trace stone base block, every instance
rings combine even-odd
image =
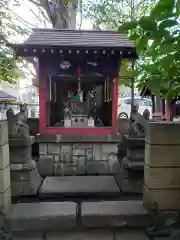
[[[54,163],[54,176],[72,176],[77,175],[77,170],[78,172],[77,165],[78,164],[73,163],[69,163],[57,162],[59,163]]]
[[[123,158],[120,163],[121,165],[121,169],[120,173],[116,174],[115,177],[117,183],[120,188],[123,192],[132,193],[142,193],[143,184],[144,180],[144,169],[143,165],[145,165],[141,162],[136,162],[138,163],[131,161],[126,162],[127,158]]]
[[[39,174],[43,177],[49,176],[53,176],[54,168],[54,160],[53,156],[51,156],[41,155],[38,161],[38,165],[37,166]]]
[[[179,133],[180,129],[180,125],[179,122],[174,122],[170,121],[170,122],[165,121],[161,122],[157,121],[159,122],[149,122],[147,126],[146,135],[146,139],[145,141],[150,144],[157,145],[179,145],[180,143],[180,137]]]
[[[9,164],[9,145],[7,144],[3,144],[5,145],[0,145],[0,169],[2,169],[6,168]],[[0,138],[1,140],[1,136]]]
[[[107,143],[101,142],[103,143],[93,142],[84,142],[80,143],[70,141],[72,142],[56,142],[52,143],[40,142],[39,146],[40,152],[40,157],[38,163],[38,171],[42,177],[55,175],[56,176],[94,175],[96,174],[99,175],[113,174],[119,172],[120,168],[119,169],[119,164],[117,158],[117,143],[111,143],[107,142]]]
[[[36,195],[42,183],[42,179],[38,174],[38,172],[35,178],[31,178],[31,180],[27,181],[12,182],[11,185],[12,192],[12,196],[27,196]]]
[[[124,139],[123,142],[124,140],[124,145],[125,145],[131,149],[144,148],[145,143],[145,139],[144,138],[136,137],[132,137],[128,135],[124,135]]]
[[[8,125],[6,121],[1,121],[0,124],[0,146],[8,143]]]
[[[81,208],[82,224],[86,227],[96,228],[105,227],[145,227],[149,226],[152,222],[152,217],[145,209],[141,201],[137,201],[133,200],[135,201],[119,201],[105,202],[107,201],[101,202],[86,202],[82,203]]]
[[[135,149],[129,149],[128,147],[126,154],[127,158],[131,161],[144,161],[144,148],[140,149],[142,148],[137,149],[139,148]]]
[[[165,145],[167,146],[161,145],[153,145],[146,143],[145,146],[145,163],[151,167],[180,167],[179,155],[180,151],[180,145]]]
[[[87,162],[86,167],[86,171],[87,175],[95,174],[106,175],[108,174],[108,163],[105,161],[89,161],[91,162]]]
[[[138,180],[139,179],[127,178],[123,177],[120,172],[120,174],[115,175],[115,179],[118,185],[122,191],[122,192],[127,193],[134,193],[141,194],[143,191],[143,178]]]
[[[0,170],[0,193],[4,193],[10,186],[10,169],[8,165],[6,168]]]
[[[37,171],[36,166],[36,162],[34,161],[29,161],[28,163],[24,164],[12,164],[11,167],[11,180],[12,196],[21,196],[32,195],[36,195],[38,190],[41,185],[42,181],[42,179]]]
[[[144,186],[143,193],[143,203],[146,208],[151,210],[152,206],[152,203],[156,203],[158,207],[159,210],[180,210],[180,189],[161,189],[154,190],[156,189],[150,189],[146,186]]]
[[[9,187],[4,193],[0,193],[0,213],[6,214],[6,213],[9,209],[11,205],[11,188]]]
[[[33,136],[28,136],[30,137],[20,138],[22,137],[16,138],[9,137],[9,145],[13,147],[17,147],[30,146],[35,142],[35,137]]]
[[[23,203],[12,205],[11,209],[7,215],[7,225],[11,226],[12,231],[20,231],[37,230],[39,231],[53,229],[65,229],[74,228],[76,225],[76,207],[77,209],[76,203],[70,202],[42,202],[40,203]]]
[[[23,147],[19,146],[20,147],[15,146],[17,147],[12,146],[14,147],[10,147],[10,163],[13,164],[21,164],[26,163],[30,158],[31,160],[31,147],[27,146]]]

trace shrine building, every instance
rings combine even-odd
[[[17,56],[37,58],[40,111],[40,120],[39,133],[35,139],[39,144],[39,150],[38,171],[42,177],[50,176],[97,175],[114,174],[119,171],[119,165],[117,157],[117,146],[120,140],[117,129],[117,117],[118,85],[121,59],[134,59],[137,57],[135,47],[126,37],[119,33],[110,31],[60,30],[48,29],[34,29],[29,37],[24,43],[20,44],[11,45],[15,50]]]
[[[108,134],[116,131],[117,125],[117,111],[118,89],[118,79],[120,68],[120,61],[125,58],[128,59],[133,59],[137,57],[135,49],[133,45],[126,37],[119,33],[112,31],[103,31],[67,30],[40,29],[33,29],[31,35],[24,43],[12,45],[16,52],[17,56],[30,57],[37,58],[38,70],[39,97],[40,107],[40,134],[64,134],[68,133],[75,134]]]

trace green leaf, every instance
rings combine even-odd
[[[163,29],[164,30],[166,28],[168,28],[178,25],[178,22],[175,20],[171,19],[167,19],[163,21],[162,21],[159,26],[159,29]]]
[[[141,19],[139,21],[139,26],[143,29],[147,31],[151,31],[155,29],[156,29],[157,25],[155,21],[150,17],[148,16],[143,16],[145,17],[141,17]]]
[[[158,20],[158,21],[163,20],[167,18],[173,17],[176,14],[173,11],[173,10],[175,6],[175,0],[169,0],[171,1],[163,0],[159,0],[159,1],[152,10],[150,15],[151,15],[152,18]]]
[[[136,46],[138,51],[140,51],[140,52],[145,50],[147,47],[149,39],[148,34],[145,34],[144,36],[139,39],[137,46]]]
[[[136,28],[137,24],[137,22],[135,21],[131,21],[133,22],[127,22],[120,26],[119,28],[119,32],[122,32],[132,30],[134,28]]]
[[[171,52],[176,51],[176,44],[161,44],[159,50],[161,54],[167,54]]]

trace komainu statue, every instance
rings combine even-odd
[[[145,136],[145,132],[146,128],[150,115],[150,113],[148,109],[145,109],[143,113],[143,115],[142,115],[138,112],[138,108],[135,106],[133,106],[132,111],[132,118],[133,122],[130,130],[130,134],[129,135],[133,137],[134,136],[140,137],[144,137]]]
[[[11,108],[7,110],[6,116],[7,114],[8,127],[9,135],[10,137],[19,138],[26,138],[30,136],[29,133],[29,127],[27,123],[26,124],[28,117],[28,112],[27,105],[25,104],[20,104],[20,112],[15,115],[13,110]]]

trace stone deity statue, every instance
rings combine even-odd
[[[94,95],[93,91],[88,91],[86,98],[87,108],[88,115],[92,117],[94,115],[95,109],[95,102]]]
[[[144,137],[145,136],[145,132],[150,115],[150,113],[148,109],[145,109],[143,113],[143,115],[142,115],[138,112],[138,108],[135,106],[133,106],[132,111],[132,120],[134,121],[131,126],[130,133],[129,135],[133,137],[134,136],[140,137]]]
[[[10,137],[21,138],[26,138],[30,136],[29,133],[29,127],[27,123],[26,123],[28,119],[28,112],[27,105],[25,104],[20,104],[20,112],[15,115],[12,109],[8,109],[6,115],[7,115],[8,127],[9,135]]]

